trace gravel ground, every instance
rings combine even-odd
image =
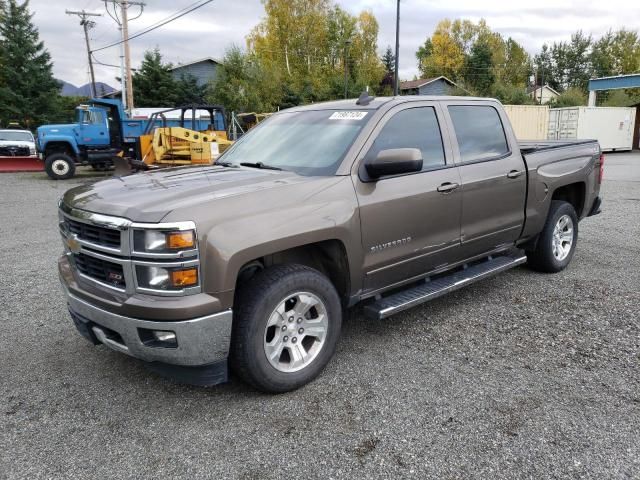
[[[385,321],[367,323],[356,308],[346,322],[337,354],[320,379],[294,393],[272,396],[256,393],[236,380],[211,389],[175,385],[148,372],[139,362],[101,347],[93,347],[75,332],[59,289],[55,263],[61,249],[56,228],[56,201],[64,190],[95,176],[64,182],[49,181],[44,174],[0,174],[2,250],[0,368],[0,478],[156,478],[160,477],[273,478],[640,478],[640,154],[610,154],[607,159],[603,214],[580,223],[580,241],[571,266],[559,275],[542,275],[521,267]]]

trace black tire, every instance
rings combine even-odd
[[[569,203],[562,201],[552,201],[545,225],[538,239],[536,249],[527,252],[527,263],[532,269],[543,272],[550,273],[556,273],[565,269],[570,262],[574,254],[577,243],[578,233],[578,220],[576,212],[573,206]],[[553,254],[554,230],[559,219],[565,215],[569,216],[573,224],[573,237],[571,247],[567,256],[560,260]]]
[[[342,318],[342,311],[340,299],[336,290],[330,281],[318,271],[302,265],[291,264],[273,266],[259,272],[239,288],[236,297],[233,324],[230,358],[230,366],[240,378],[255,388],[264,392],[279,393],[294,390],[308,383],[318,376],[333,356],[340,333]],[[325,340],[317,354],[308,365],[295,372],[284,372],[277,369],[267,359],[264,345],[267,323],[271,314],[287,297],[301,291],[310,292],[321,300],[327,313],[328,325]]]
[[[45,162],[45,170],[49,177],[55,180],[62,180],[72,178],[75,173],[75,162],[72,157],[64,153],[55,153],[46,157]]]

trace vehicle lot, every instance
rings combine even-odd
[[[86,173],[68,182],[52,182],[42,173],[0,175],[2,250],[0,369],[0,477],[16,478],[191,477],[224,478],[398,478],[634,478],[640,476],[640,154],[609,154],[605,169],[603,214],[581,222],[577,252],[568,270],[556,275],[542,275],[521,267],[382,322],[365,321],[356,308],[346,322],[336,357],[319,379],[298,391],[278,396],[260,395],[237,381],[208,389],[176,385],[148,372],[139,362],[101,347],[93,347],[75,332],[58,286],[56,263],[61,248],[56,222],[56,201],[65,189],[99,177]]]

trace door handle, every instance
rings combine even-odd
[[[514,179],[520,176],[524,173],[524,171],[512,170],[507,175],[508,178]]]
[[[449,193],[458,188],[460,184],[450,182],[446,182],[437,187],[437,191],[441,193]]]

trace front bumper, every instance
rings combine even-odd
[[[148,362],[189,367],[210,365],[226,361],[229,350],[232,320],[232,309],[212,310],[212,306],[219,305],[217,300],[204,294],[167,298],[146,295],[127,299],[114,297],[107,299],[98,294],[98,290],[88,292],[77,281],[66,256],[59,260],[60,281],[67,301],[70,313],[79,332],[95,344],[101,343],[114,350]],[[150,340],[150,335],[153,330],[175,332],[177,346],[166,346]],[[129,300],[135,300],[135,305],[129,305]],[[201,297],[211,298],[206,303]]]
[[[101,343],[114,350],[134,357],[147,362],[157,362],[185,366],[203,366],[226,360],[228,353],[232,316],[231,310],[189,320],[169,322],[160,322],[131,318],[112,313],[90,304],[65,290],[70,313],[80,333],[94,343]],[[154,330],[175,332],[177,347],[170,347],[156,345],[148,341],[147,333]]]

